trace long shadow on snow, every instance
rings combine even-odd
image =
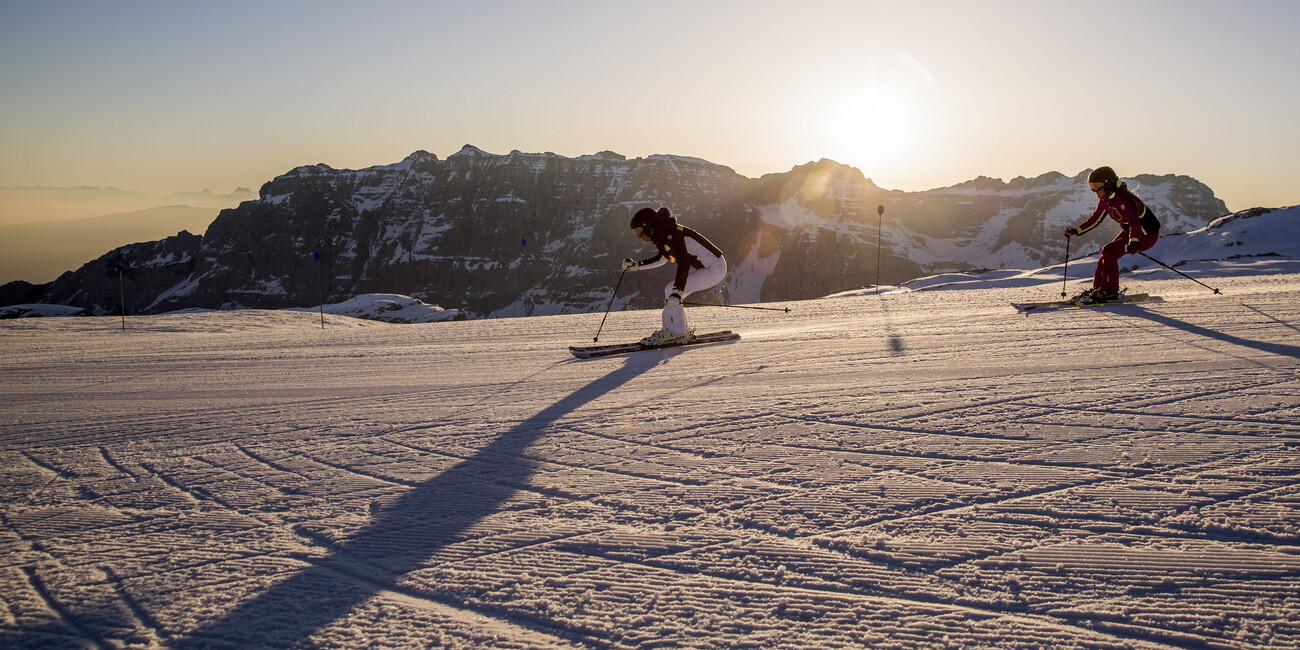
[[[348,614],[381,589],[393,589],[395,578],[415,569],[444,546],[454,543],[467,529],[500,509],[535,470],[525,453],[527,448],[551,430],[551,425],[582,406],[595,401],[657,365],[659,356],[632,354],[620,368],[589,383],[505,433],[471,457],[408,492],[370,524],[313,567],[304,570],[174,644],[177,648],[246,647],[282,647],[306,643],[312,633]]]
[[[1166,316],[1139,309],[1139,310],[1116,311],[1115,313],[1122,316],[1145,319],[1155,323],[1193,334],[1235,345],[1274,354],[1300,359],[1300,347],[1291,345],[1251,340],[1217,331]]]

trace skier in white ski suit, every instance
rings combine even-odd
[[[641,341],[647,345],[662,345],[687,339],[694,333],[687,326],[683,299],[692,293],[711,288],[723,280],[727,272],[727,265],[722,251],[693,229],[680,225],[665,206],[657,210],[644,208],[636,212],[630,223],[631,230],[644,241],[654,244],[658,250],[655,256],[639,262],[629,257],[624,260],[622,267],[624,271],[651,269],[673,262],[677,264],[675,277],[665,288],[665,306],[662,313],[663,328]]]

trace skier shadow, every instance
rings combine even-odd
[[[1159,314],[1144,310],[1123,311],[1122,316],[1145,319],[1155,323],[1193,334],[1239,346],[1278,355],[1300,359],[1300,346],[1251,340],[1228,334]]]
[[[329,556],[319,561],[172,644],[171,648],[231,648],[307,646],[314,632],[351,614],[357,606],[381,591],[403,592],[396,584],[398,577],[422,567],[438,550],[459,540],[462,534],[506,505],[535,470],[535,463],[525,455],[528,447],[550,432],[555,423],[582,406],[594,402],[661,363],[651,355],[632,355],[616,370],[589,383],[507,431],[471,457],[404,494],[365,528],[337,546]]]

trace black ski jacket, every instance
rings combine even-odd
[[[678,264],[673,287],[679,292],[684,290],[689,273],[692,268],[701,269],[711,266],[724,257],[721,250],[696,231],[680,224],[675,224],[669,227],[651,231],[651,241],[659,251],[656,255],[638,263],[638,269],[656,268],[670,262]]]

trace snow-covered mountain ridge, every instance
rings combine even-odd
[[[547,153],[490,154],[469,145],[444,160],[421,150],[395,164],[341,171],[322,164],[298,167],[262,186],[258,199],[221,212],[201,238],[191,235],[122,247],[47,285],[13,283],[0,288],[0,304],[43,302],[79,306],[100,314],[117,312],[125,288],[128,313],[157,313],[185,308],[302,307],[369,294],[401,294],[478,317],[572,313],[602,310],[617,279],[617,260],[647,253],[626,231],[627,216],[638,207],[664,205],[721,246],[732,267],[723,290],[711,298],[736,303],[810,298],[875,284],[878,252],[881,283],[892,284],[940,272],[1041,267],[1061,261],[1061,227],[1080,221],[1094,207],[1082,173],[1072,178],[1057,173],[1006,182],[983,178],[949,188],[913,193],[882,190],[855,168],[824,160],[750,180],[723,166],[680,155],[630,159],[610,151],[572,158]],[[1165,233],[1194,230],[1227,212],[1208,187],[1183,176],[1138,176],[1129,179],[1163,220]],[[661,296],[662,278],[646,273],[628,276],[615,309],[652,305]],[[1111,235],[1090,233],[1083,246]],[[124,283],[115,276],[118,264],[124,268]]]
[[[1156,274],[1168,274],[1167,266],[1212,278],[1224,275],[1252,275],[1300,272],[1300,206],[1284,209],[1251,209],[1220,218],[1193,232],[1164,235],[1146,256],[1128,256],[1121,258],[1124,281]],[[1070,262],[1029,270],[1013,269],[936,275],[911,280],[894,291],[1031,287],[1062,280],[1067,273],[1070,281],[1090,283],[1097,258],[1095,252],[1073,258]],[[863,291],[849,291],[838,295],[861,295]]]

